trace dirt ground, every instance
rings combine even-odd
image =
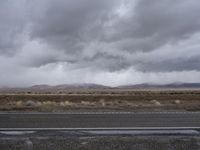
[[[109,91],[104,90],[100,91],[86,91],[81,91],[23,91],[1,92],[0,97],[0,111],[39,111],[43,112],[47,111],[53,112],[60,111],[83,110],[103,110],[107,111],[111,110],[132,111],[200,111],[200,90],[133,90],[128,91],[122,90]]]
[[[170,136],[161,136],[133,137],[129,137],[118,136],[114,137],[83,137],[85,138],[77,137],[45,137],[21,138],[0,138],[0,149],[3,150],[59,150],[199,150],[200,148],[200,138],[198,137]]]

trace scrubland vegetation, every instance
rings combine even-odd
[[[107,90],[98,91],[90,90],[91,91],[84,90],[81,91],[28,91],[2,92],[0,95],[0,110],[3,111],[66,111],[83,109],[92,110],[108,110],[141,111],[175,111],[200,111],[200,90],[136,90],[132,91],[120,90],[111,91]]]

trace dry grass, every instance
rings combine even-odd
[[[2,93],[0,96],[0,110],[7,110],[5,111],[14,110],[47,111],[64,111],[72,109],[116,109],[137,111],[146,110],[152,110],[150,111],[159,110],[185,110],[200,111],[200,91],[196,90],[192,91],[193,90],[185,90],[183,91],[179,90],[161,91],[157,90],[149,91],[146,90],[142,91],[122,91],[116,90],[118,91],[70,91],[60,92],[63,94],[57,94],[53,92],[46,94],[46,92],[30,92],[19,93],[15,92],[11,93]]]

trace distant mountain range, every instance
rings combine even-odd
[[[35,85],[31,87],[28,88],[33,89],[41,89],[39,90],[46,89],[55,89],[60,90],[75,89],[106,89],[111,88],[111,87],[98,84],[89,83],[85,83],[83,84],[63,84],[54,86],[46,85]]]
[[[143,89],[148,88],[200,88],[200,83],[172,83],[170,84],[141,84],[129,85],[125,85],[119,86],[116,88],[125,89],[133,89],[137,88],[141,89],[145,88]]]
[[[200,83],[180,83],[162,84],[150,84],[146,83],[144,84],[126,85],[118,86],[114,87],[106,86],[98,84],[89,83],[86,83],[82,84],[63,84],[54,86],[42,84],[43,85],[35,85],[30,87],[22,88],[12,88],[4,87],[6,88],[1,88],[1,90],[4,89],[4,90],[9,89],[21,89],[38,90],[82,90],[80,89],[90,90],[94,89],[95,90],[112,89],[146,89],[161,88],[165,89],[166,88],[186,88],[200,88]]]

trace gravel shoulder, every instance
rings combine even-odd
[[[65,149],[74,150],[200,150],[200,136],[107,136],[85,137],[86,136],[80,137],[74,136],[68,137],[63,137],[58,135],[56,136],[45,136],[27,137],[23,137],[19,138],[15,137],[0,137],[0,149],[3,150],[67,150]]]

